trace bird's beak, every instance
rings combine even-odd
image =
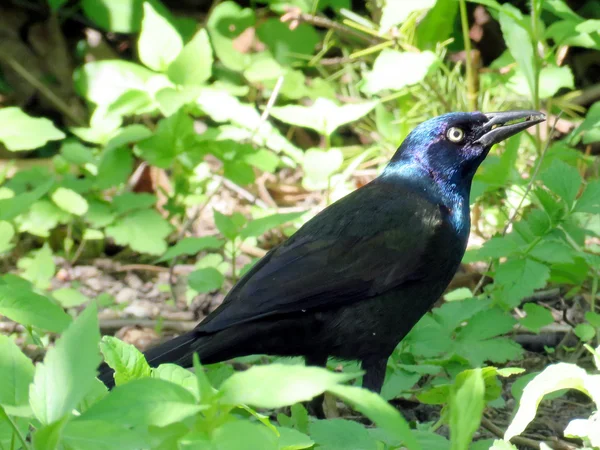
[[[480,144],[485,147],[489,147],[506,139],[534,125],[544,121],[546,118],[544,114],[540,112],[532,110],[516,111],[485,113],[488,121],[481,126],[482,135],[474,142]]]

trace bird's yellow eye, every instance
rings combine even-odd
[[[463,141],[465,134],[463,130],[457,127],[453,127],[449,128],[446,134],[448,139],[452,142],[457,143]]]

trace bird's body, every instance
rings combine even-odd
[[[221,305],[201,322],[194,330],[146,352],[147,361],[154,366],[167,361],[190,367],[193,354],[197,352],[202,363],[208,364],[250,354],[267,354],[283,356],[304,356],[308,364],[324,365],[328,357],[360,360],[366,373],[362,385],[379,392],[383,383],[387,359],[395,347],[444,291],[456,271],[465,251],[470,226],[469,211],[470,186],[475,171],[491,146],[486,146],[476,153],[471,147],[457,149],[443,138],[458,126],[478,129],[491,120],[481,113],[454,113],[452,117],[440,116],[417,127],[404,142],[381,176],[333,204],[305,224],[286,242],[269,252],[232,288]],[[110,385],[108,376],[100,377]]]

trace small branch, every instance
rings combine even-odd
[[[515,436],[509,441],[516,445],[529,447],[535,449],[541,449],[541,443],[543,442],[547,445],[555,450],[574,450],[576,447],[570,445],[566,442],[556,438],[550,441],[540,441],[520,436]],[[501,439],[503,440],[504,432],[490,420],[484,416],[481,421],[481,425],[486,429]]]

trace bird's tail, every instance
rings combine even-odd
[[[164,363],[171,363],[179,365],[183,367],[191,367],[193,363],[193,354],[198,351],[202,340],[195,331],[191,331],[150,349],[143,353],[150,367],[156,367]],[[99,368],[99,373],[98,377],[110,390],[114,385],[113,370],[105,362]]]

